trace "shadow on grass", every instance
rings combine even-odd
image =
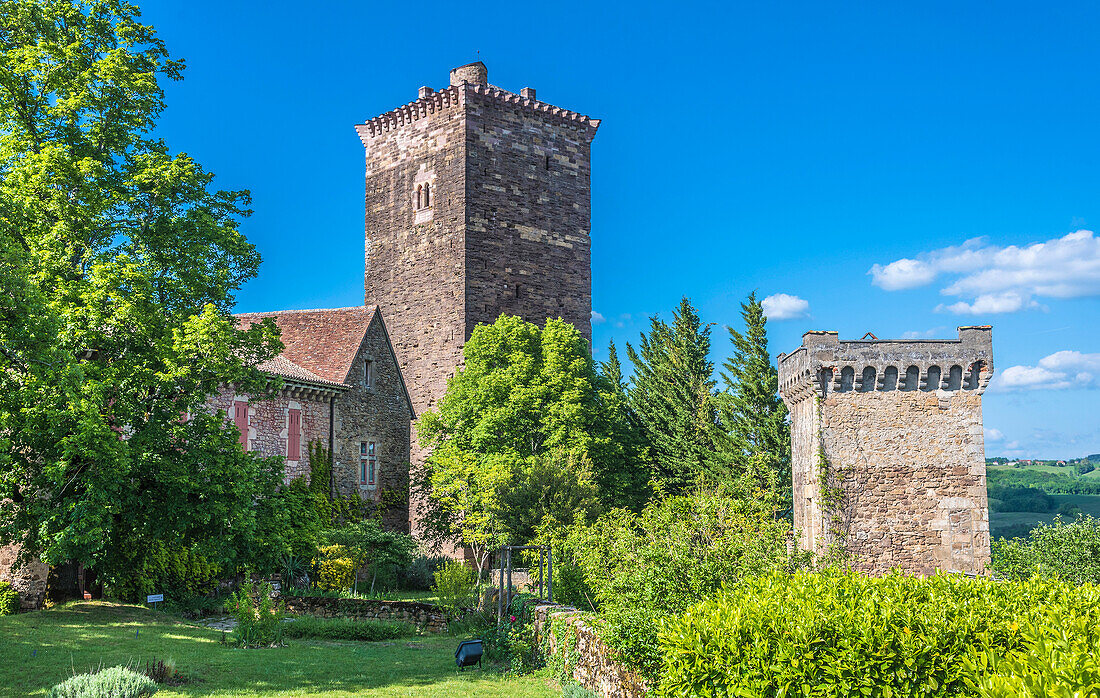
[[[534,678],[511,678],[494,671],[458,671],[452,657],[457,640],[448,636],[427,636],[370,643],[346,641],[290,640],[285,647],[245,650],[220,645],[221,632],[194,625],[168,615],[141,607],[103,602],[75,602],[60,608],[0,619],[0,686],[16,695],[42,695],[51,686],[73,674],[117,664],[139,666],[154,659],[171,660],[194,681],[164,690],[171,695],[203,696],[208,695],[260,696],[293,694],[300,696],[369,693],[383,695],[477,695],[549,696],[544,682]]]

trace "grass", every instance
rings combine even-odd
[[[1026,512],[990,512],[990,531],[992,536],[996,537],[999,531],[1007,527],[1021,524],[1034,525],[1040,522],[1048,523],[1054,520],[1058,509],[1064,502],[1069,502],[1079,506],[1084,514],[1095,517],[1100,518],[1100,495],[1051,495],[1056,502],[1055,511],[1046,513]],[[1064,520],[1069,520],[1073,517],[1063,517]]]
[[[163,686],[157,696],[275,697],[425,696],[434,697],[485,696],[540,698],[556,695],[542,675],[514,677],[492,670],[457,670],[452,656],[460,638],[443,635],[374,643],[290,640],[281,648],[245,650],[221,646],[219,633],[143,607],[101,602],[77,602],[55,609],[0,618],[0,696],[43,696],[49,687],[73,675],[102,666],[140,664],[152,659],[170,659],[193,681],[181,686]]]
[[[375,641],[388,640],[417,635],[416,627],[406,623],[381,621],[358,621],[347,618],[323,618],[308,616],[301,616],[283,625],[283,636],[289,638],[308,638],[332,640]]]

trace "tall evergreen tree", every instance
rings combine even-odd
[[[641,422],[650,448],[656,478],[667,494],[678,494],[687,490],[699,476],[710,472],[713,466],[716,411],[714,396],[713,364],[710,360],[710,325],[704,325],[688,299],[683,297],[670,325],[653,316],[648,334],[640,335],[638,350],[628,343],[627,352],[634,369],[628,403]]]
[[[780,500],[780,509],[789,509],[791,482],[791,446],[787,408],[778,395],[778,373],[769,353],[766,326],[766,320],[761,303],[753,291],[740,308],[745,327],[743,333],[728,327],[733,352],[723,365],[722,377],[725,390],[719,397],[719,414],[725,437],[720,449],[722,464],[728,476],[749,477],[755,485],[774,489]]]

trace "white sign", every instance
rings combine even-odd
[[[153,595],[147,595],[147,603],[164,602],[164,594],[155,594]]]

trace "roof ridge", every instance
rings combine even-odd
[[[335,308],[293,309],[270,311],[259,311],[253,312],[233,313],[233,317],[254,316],[267,316],[302,313],[300,314],[311,313],[356,310],[362,310],[366,311],[377,310],[378,306],[374,304],[375,305],[353,306]]]
[[[356,127],[362,141],[366,144],[368,138],[372,138],[384,132],[426,117],[432,113],[463,104],[466,98],[466,92],[487,96],[502,101],[526,107],[533,111],[543,112],[556,117],[563,121],[582,124],[593,132],[599,127],[601,120],[535,99],[528,98],[495,86],[464,83],[460,85],[452,85],[419,98],[369,119]]]

